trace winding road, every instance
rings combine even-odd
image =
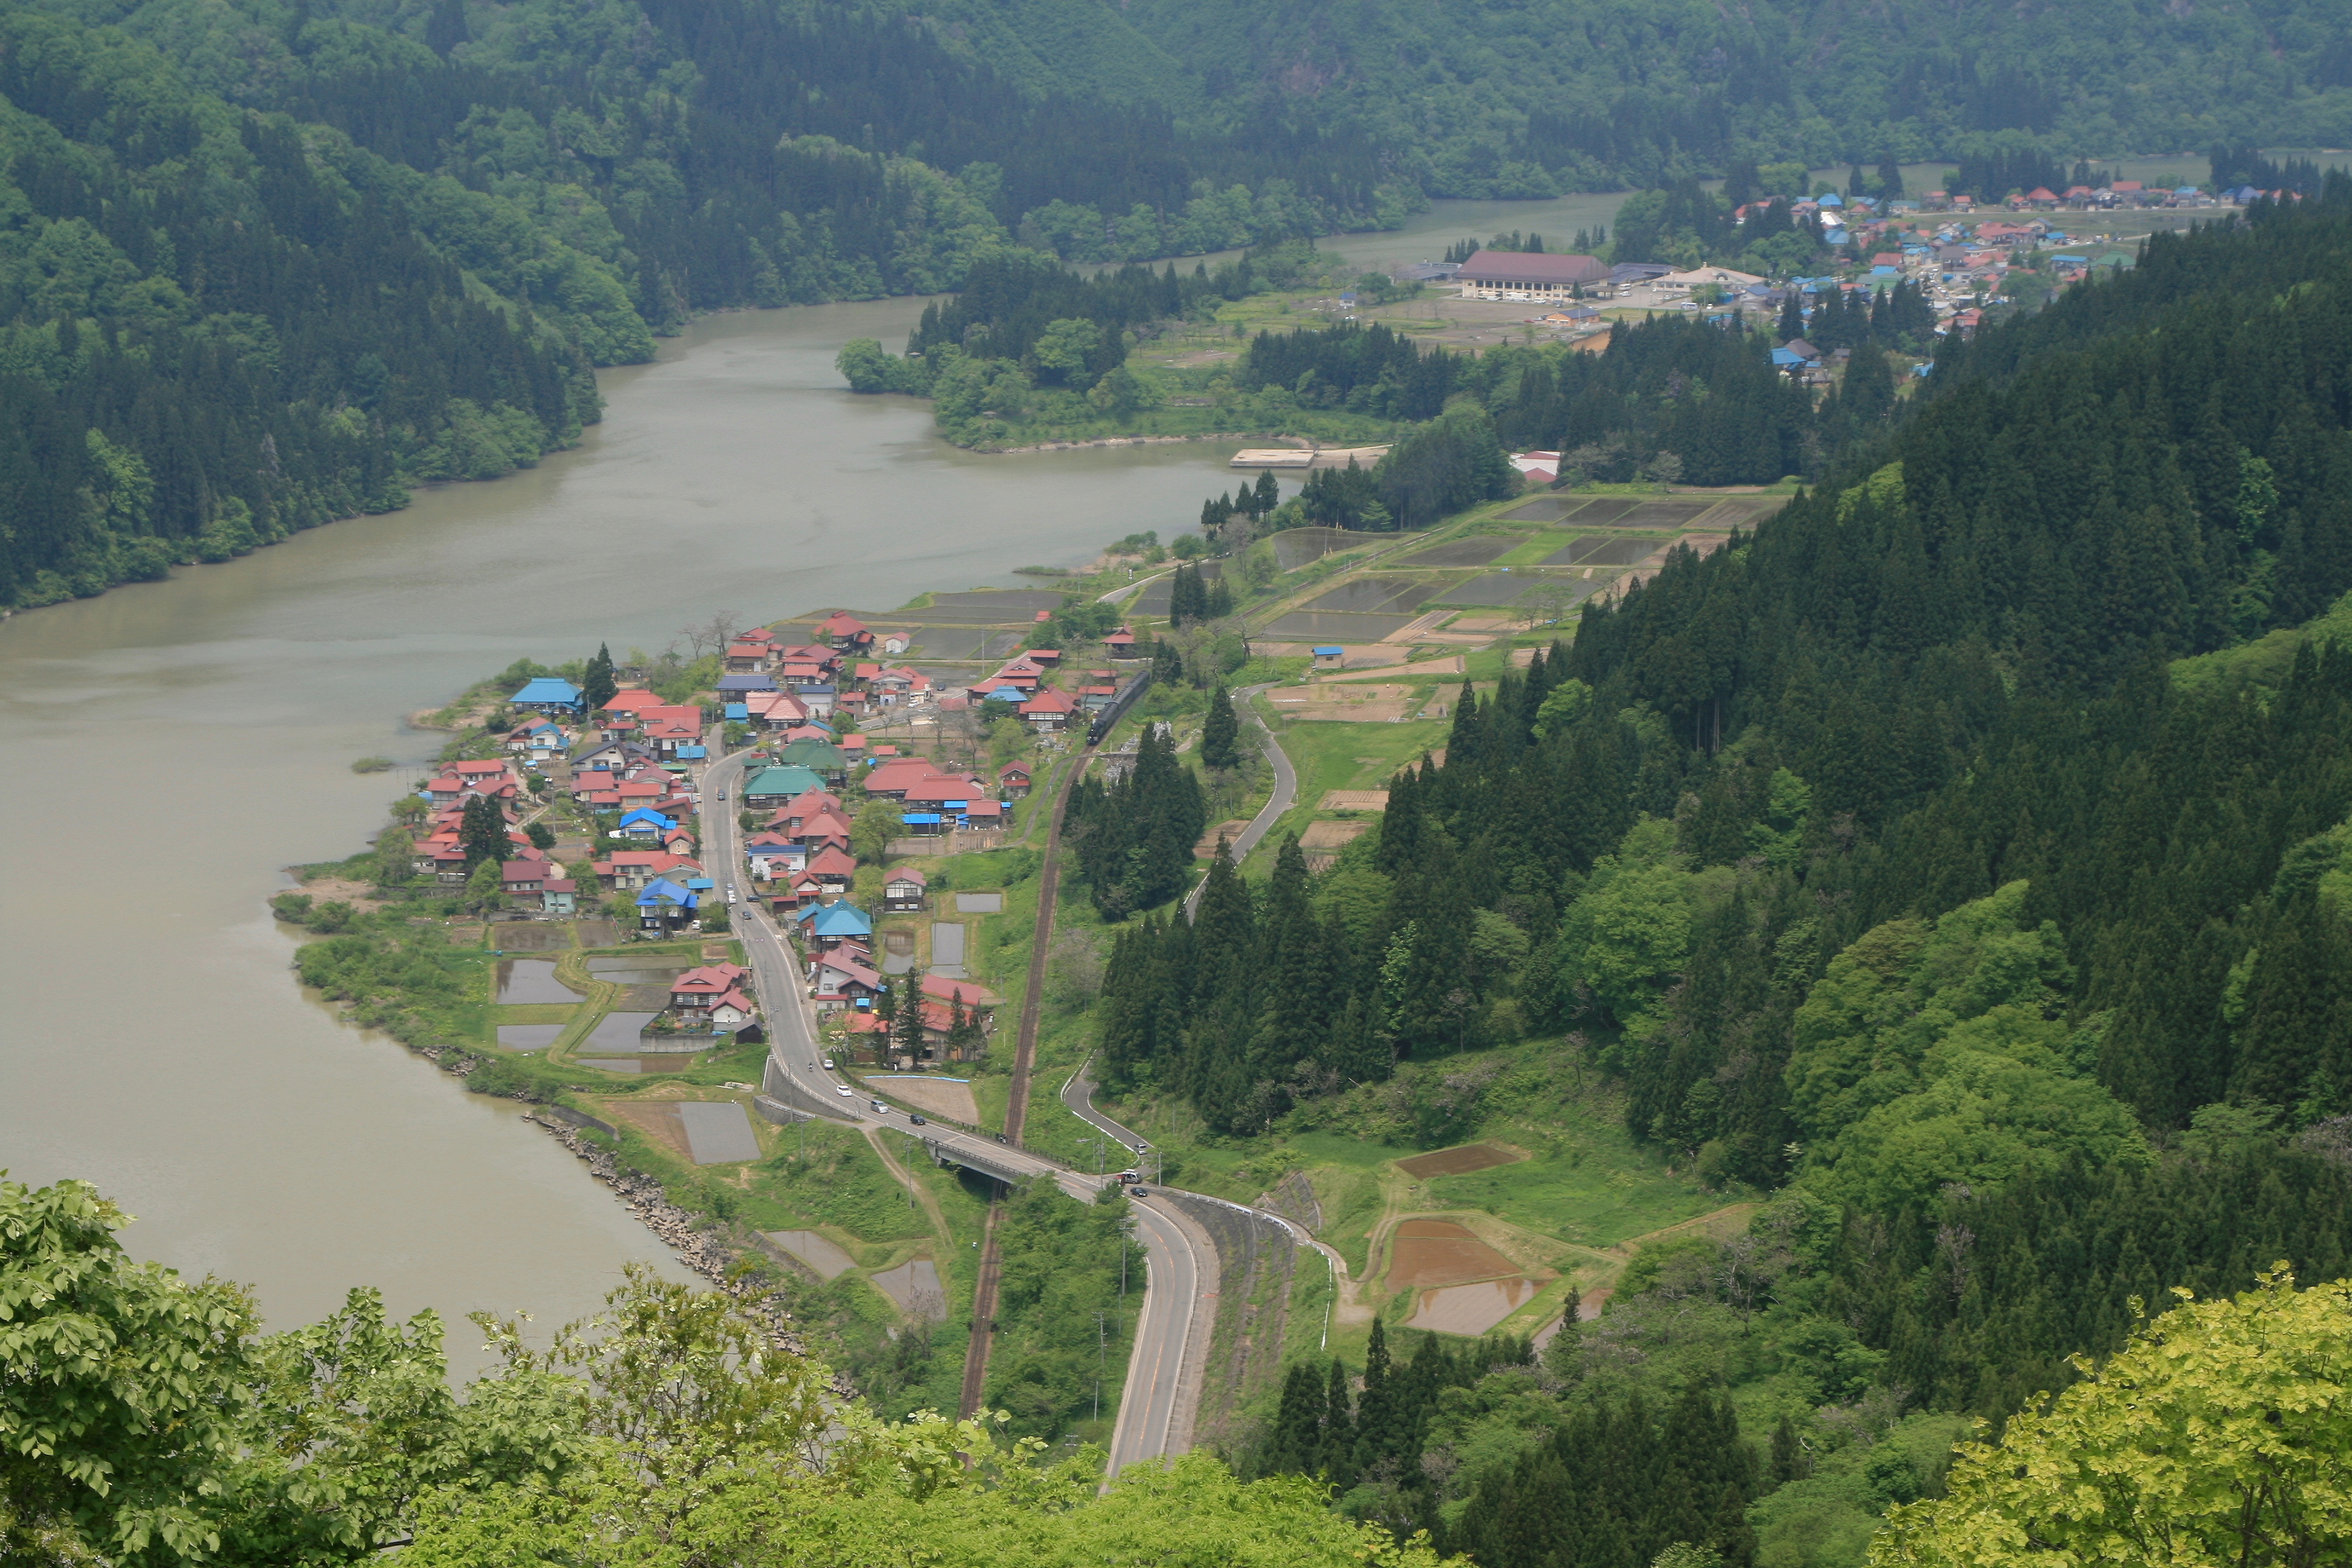
[[[1108,1469],[1178,1454],[1190,1449],[1192,1413],[1206,1354],[1219,1266],[1213,1246],[1161,1192],[1129,1204],[1149,1268],[1126,1384],[1113,1430]],[[913,1133],[903,1113],[880,1109],[837,1073],[825,1070],[804,975],[783,931],[755,898],[734,898],[730,914],[765,1011],[770,1035],[769,1070],[810,1103],[834,1105],[846,1122]],[[749,873],[738,822],[749,752],[739,752],[705,765],[699,775],[704,864],[721,893],[749,893]],[[932,1123],[920,1133],[935,1156],[1003,1180],[1046,1174],[1073,1197],[1091,1203],[1107,1183],[1018,1147]],[[1294,803],[1296,771],[1248,700],[1268,688],[1258,685],[1236,694],[1259,731],[1276,777],[1273,794],[1234,845],[1236,859],[1256,845]],[[1131,1149],[1147,1148],[1138,1135],[1093,1109],[1093,1085],[1082,1068],[1060,1094],[1065,1107]],[[1284,1216],[1252,1210],[1282,1224],[1300,1243],[1328,1251]],[[720,752],[724,743],[714,730],[709,750]],[[1188,917],[1198,899],[1197,888],[1184,904]]]
[[[1268,682],[1244,688],[1233,694],[1238,700],[1238,709],[1259,731],[1263,739],[1263,750],[1274,771],[1274,786],[1267,802],[1252,819],[1231,847],[1231,857],[1237,867],[1296,802],[1297,778],[1295,768],[1255,709],[1255,698],[1279,683]],[[1204,877],[1186,896],[1182,907],[1187,921],[1193,917],[1207,882]]]

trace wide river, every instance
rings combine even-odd
[[[123,1237],[136,1255],[251,1284],[275,1326],[331,1311],[352,1285],[375,1285],[401,1314],[431,1305],[457,1325],[450,1348],[461,1370],[479,1362],[465,1310],[531,1311],[542,1329],[591,1310],[632,1258],[676,1270],[666,1252],[512,1102],[478,1098],[391,1041],[344,1026],[299,992],[287,971],[294,944],[267,914],[283,868],[361,849],[397,785],[348,768],[370,753],[421,764],[440,743],[403,719],[525,656],[549,662],[665,643],[720,609],[768,619],[829,605],[886,609],[921,591],[1022,583],[1013,567],[1076,563],[1137,529],[1179,531],[1227,483],[1226,447],[1198,444],[979,458],[937,440],[924,404],[847,395],[831,362],[850,338],[902,342],[920,303],[898,300],[716,316],[666,344],[657,363],[605,373],[607,416],[578,448],[512,479],[425,491],[404,512],[331,524],[243,559],[0,622],[0,777],[17,815],[16,869],[0,916],[0,1166],[19,1181],[89,1178],[137,1217]],[[1433,257],[1450,238],[1505,226],[1558,231],[1613,218],[1617,195],[1538,204],[1441,203],[1402,232],[1338,242],[1362,266]]]
[[[1225,483],[1224,447],[1191,445],[980,458],[934,438],[926,405],[847,395],[831,362],[850,337],[902,341],[919,306],[898,300],[712,317],[666,346],[660,363],[607,374],[608,416],[578,449],[507,480],[424,492],[406,511],[325,526],[246,558],[0,623],[0,774],[18,813],[18,859],[0,916],[6,1001],[0,1042],[0,1165],[19,1180],[90,1179],[138,1217],[124,1241],[138,1255],[253,1284],[275,1325],[317,1318],[357,1283],[381,1287],[396,1310],[530,1310],[543,1326],[591,1310],[626,1261],[667,1256],[551,1139],[388,1041],[342,1026],[299,992],[287,971],[293,944],[264,908],[283,867],[360,849],[397,786],[348,767],[372,752],[421,763],[440,743],[402,718],[525,656],[549,661],[664,643],[718,609],[771,618],[826,605],[887,608],[922,590],[1018,584],[1013,566],[1077,563],[1135,529],[1179,530]],[[451,1347],[467,1365],[478,1342],[461,1323]]]

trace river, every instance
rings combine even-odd
[[[1078,563],[1127,532],[1181,531],[1231,478],[1210,443],[976,458],[934,437],[926,404],[847,395],[831,362],[845,340],[903,341],[921,305],[906,300],[713,316],[665,344],[656,363],[604,373],[608,413],[578,448],[505,480],[425,490],[403,512],[323,526],[245,558],[0,621],[0,769],[20,845],[0,921],[0,1167],[23,1182],[88,1178],[137,1217],[122,1237],[134,1255],[250,1284],[273,1326],[330,1312],[352,1285],[376,1285],[402,1315],[430,1305],[457,1326],[449,1346],[461,1371],[480,1364],[465,1310],[531,1311],[541,1330],[591,1310],[633,1258],[684,1274],[553,1140],[385,1039],[342,1026],[290,981],[292,942],[265,910],[283,867],[355,852],[397,787],[348,768],[367,754],[422,764],[441,742],[402,718],[523,657],[555,662],[611,647],[656,648],[719,609],[767,619],[825,605],[887,609],[922,591],[1020,583],[1015,566]],[[1578,196],[1549,204],[1442,203],[1399,232],[1326,241],[1360,265],[1393,265],[1500,226],[1559,230],[1612,219],[1621,196]]]
[[[350,1285],[378,1285],[396,1310],[530,1310],[543,1327],[591,1310],[627,1261],[667,1257],[552,1140],[390,1042],[340,1025],[290,982],[291,941],[266,913],[281,867],[354,852],[397,786],[348,770],[363,754],[422,763],[440,742],[401,718],[526,655],[548,661],[666,642],[718,609],[770,618],[824,605],[888,607],[922,590],[1018,584],[1013,566],[1076,563],[1129,531],[1181,529],[1223,482],[1226,447],[1198,445],[977,458],[935,439],[925,404],[847,395],[831,361],[848,338],[903,339],[920,304],[897,300],[711,317],[665,346],[659,363],[607,374],[608,415],[579,448],[506,480],[424,491],[406,511],[319,528],[246,558],[0,622],[0,773],[17,814],[19,849],[1,925],[0,1163],[20,1181],[89,1178],[138,1218],[123,1236],[134,1254],[253,1284],[273,1325],[309,1321],[334,1309]],[[451,1348],[469,1366],[478,1342],[461,1323]]]

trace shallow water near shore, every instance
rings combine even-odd
[[[25,827],[0,943],[0,1166],[23,1182],[87,1177],[139,1218],[123,1235],[135,1255],[252,1284],[273,1327],[331,1311],[352,1285],[379,1286],[394,1311],[530,1310],[541,1330],[592,1310],[631,1258],[678,1272],[665,1250],[513,1102],[478,1098],[391,1041],[346,1027],[298,989],[287,969],[295,943],[267,914],[280,868],[359,850],[407,773],[352,775],[350,762],[376,753],[413,769],[442,741],[403,720],[523,656],[548,661],[664,644],[717,610],[768,619],[826,605],[885,609],[921,591],[1023,584],[1015,566],[1077,564],[1131,531],[1181,531],[1226,482],[1227,443],[979,458],[936,440],[926,404],[847,395],[831,363],[849,338],[902,342],[923,302],[899,300],[716,316],[665,346],[659,363],[606,374],[607,416],[579,448],[503,481],[424,491],[406,511],[331,524],[243,559],[0,622],[0,772]],[[450,1347],[460,1369],[478,1364],[477,1336],[460,1323]]]

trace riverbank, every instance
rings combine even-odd
[[[420,490],[409,510],[311,530],[231,566],[194,571],[0,621],[0,706],[9,731],[0,779],[48,827],[19,869],[43,893],[0,912],[15,1033],[30,1044],[0,1058],[0,1144],[20,1180],[92,1179],[141,1218],[125,1238],[138,1258],[249,1283],[273,1325],[313,1321],[339,1308],[351,1283],[379,1285],[393,1313],[530,1310],[544,1324],[590,1314],[632,1259],[682,1278],[669,1256],[559,1148],[517,1122],[518,1101],[467,1095],[458,1079],[356,1030],[287,981],[296,937],[262,909],[270,868],[340,861],[453,736],[409,728],[404,717],[526,657],[560,666],[596,652],[582,628],[654,653],[724,608],[900,605],[924,587],[1033,589],[1015,565],[1082,566],[1129,531],[1181,528],[1229,477],[1213,445],[1077,450],[997,462],[940,443],[912,404],[845,395],[830,362],[849,337],[904,338],[921,305],[905,300],[731,314],[696,322],[653,363],[604,373],[609,411],[578,447],[499,482]],[[165,856],[125,824],[152,817],[160,790],[207,803]],[[391,773],[354,774],[353,760],[390,757]]]

